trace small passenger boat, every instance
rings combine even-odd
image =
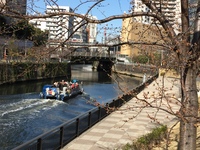
[[[47,99],[55,99],[64,101],[70,98],[78,95],[83,93],[82,83],[75,79],[74,79],[69,82],[67,82],[63,80],[60,82],[53,82],[55,83],[51,85],[51,84],[44,85],[42,89],[42,92],[40,92],[40,98]]]

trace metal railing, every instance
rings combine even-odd
[[[68,143],[78,136],[103,118],[108,115],[105,108],[100,107],[96,107],[88,112],[73,119],[53,129],[48,132],[41,135],[17,147],[12,150],[26,150],[24,149],[33,150],[52,149],[59,149],[61,148]]]
[[[91,59],[96,60],[105,59],[103,60],[107,59],[116,60],[117,56],[116,54],[110,54],[106,52],[92,52],[94,51],[90,52],[76,52],[76,51],[72,53],[68,56],[70,58],[68,59],[76,58],[81,59],[79,58],[86,59]]]
[[[131,90],[128,94],[123,95],[117,99],[109,102],[104,106],[102,107],[96,107],[82,115],[79,116],[53,129],[48,132],[41,135],[17,147],[12,150],[37,150],[48,149],[57,150],[64,147],[64,146],[77,137],[92,126],[98,122],[111,113],[109,108],[117,108],[121,106],[125,103],[133,98],[133,97],[144,89],[146,85],[146,83],[150,84],[154,79],[158,77],[158,74],[148,80],[144,83],[140,85],[135,89]]]

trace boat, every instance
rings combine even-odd
[[[75,79],[74,79],[69,82],[65,82],[63,79],[61,82],[54,82],[54,84],[47,84],[43,86],[42,91],[41,93],[40,91],[40,98],[43,99],[53,99],[60,100],[64,101],[68,99],[76,96],[83,93],[82,83]]]

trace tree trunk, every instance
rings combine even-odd
[[[196,122],[197,124],[198,110],[198,98],[197,94],[196,77],[196,69],[197,65],[196,63],[190,67],[188,67],[185,75],[182,79],[182,84],[183,82],[181,89],[182,87],[182,106],[180,110],[181,115],[182,117],[180,121],[180,137],[178,149],[181,150],[196,150],[196,143],[197,129]]]
[[[196,143],[197,129],[196,122],[197,124],[198,110],[198,103],[197,88],[196,84],[197,72],[197,58],[195,58],[196,52],[196,48],[191,48],[194,44],[193,42],[190,46],[190,33],[188,32],[189,26],[189,19],[188,0],[181,0],[181,8],[182,32],[183,34],[181,43],[180,48],[179,58],[181,70],[181,88],[182,94],[181,101],[182,105],[180,111],[180,134],[178,149],[181,150],[196,150]]]

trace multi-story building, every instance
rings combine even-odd
[[[154,26],[149,26],[149,24],[145,24],[140,22],[135,22],[132,18],[128,18],[123,20],[123,25],[121,33],[121,42],[130,42],[130,44],[128,44],[121,46],[121,50],[120,53],[126,55],[130,57],[133,57],[141,54],[150,52],[161,49],[162,48],[155,45],[157,44],[162,45],[160,44],[164,43],[164,40],[167,41],[167,39],[164,39],[165,35],[164,30],[161,30]],[[150,43],[146,45],[144,43]],[[161,32],[162,34],[164,36],[161,36]]]
[[[147,6],[143,4],[141,0],[134,0],[133,7],[132,11],[135,12],[149,12],[150,11],[148,7]],[[150,18],[147,16],[140,16],[132,18],[137,22],[146,23],[144,24],[149,24],[150,22]]]
[[[87,28],[88,32],[88,41],[89,43],[93,43],[96,42],[97,30],[97,24],[93,23],[89,23]],[[90,20],[91,19],[97,20],[97,17],[95,16],[89,16]]]
[[[153,2],[161,13],[164,14],[167,19],[172,26],[178,34],[180,32],[181,26],[181,4],[180,0],[161,0],[163,1],[154,0]]]
[[[4,9],[5,7],[5,12],[8,13],[15,14],[19,14],[26,15],[26,12],[27,0],[1,0],[0,4],[5,6]]]
[[[52,16],[50,17],[37,19],[33,19],[28,22],[30,23],[36,27],[41,29],[42,31],[46,31],[50,34],[48,36],[49,40],[48,45],[50,47],[55,47],[59,45],[64,42],[64,44],[68,43],[69,42],[88,43],[92,43],[96,42],[97,30],[97,24],[92,23],[86,24],[86,22],[84,19],[67,15],[63,14],[63,11],[64,12],[72,12],[72,9],[68,6],[47,6],[46,10],[46,14]],[[97,17],[89,15],[86,16],[90,18],[91,19],[97,19]],[[62,14],[58,14],[61,13],[62,13]]]
[[[176,30],[178,32],[180,31],[181,19],[181,4],[180,0],[152,0],[152,4],[154,4],[159,11],[163,14],[164,14],[166,18],[167,18],[169,22]],[[135,0],[134,3],[133,11],[136,12],[150,12],[150,9],[143,4],[141,0]],[[138,22],[144,23],[146,24],[155,23],[156,20],[154,18],[147,16],[140,16],[138,17],[134,17],[134,20]],[[156,22],[156,23],[160,24],[157,22]]]
[[[132,18],[124,19],[122,24],[121,41],[124,42],[130,41],[134,43],[158,43],[159,40],[159,44],[163,42],[163,38],[162,40],[158,30],[156,30],[155,24],[159,25],[159,23],[154,18],[146,16],[139,16]],[[164,14],[169,21],[169,22],[173,27],[178,34],[180,32],[181,20],[180,18],[181,12],[180,0],[164,0],[160,1],[156,0],[151,1],[157,8],[160,11]],[[121,47],[121,53],[127,55],[131,57],[141,54],[141,51],[148,50],[146,49],[153,50],[157,50],[161,48],[159,47],[151,46],[147,46],[140,44],[133,44],[131,45],[125,45]],[[141,0],[135,0],[134,3],[133,11],[136,12],[148,12],[150,11],[148,7],[145,6],[147,5],[142,4]]]
[[[50,31],[49,32],[49,40],[58,41],[63,42],[68,39],[70,35],[73,31],[73,24],[74,18],[73,16],[65,15],[59,15],[60,12],[72,12],[73,10],[68,6],[47,6],[46,10],[46,14],[54,14],[56,15],[48,18],[47,17],[46,24],[46,30]]]
[[[81,42],[87,43],[88,39],[87,38],[87,25],[86,25],[84,20],[81,18],[75,17],[74,20],[74,32],[73,37],[69,40],[72,42],[79,42],[83,43]]]
[[[46,20],[48,19],[44,18],[36,18],[38,19],[33,19],[28,22],[33,25],[35,28],[39,28],[40,30],[45,31],[47,30],[46,25],[47,21]]]
[[[28,0],[0,0],[0,4],[1,10],[2,12],[8,14],[12,16],[13,15],[26,15],[27,1]],[[13,23],[13,21],[17,21],[18,19],[13,16],[14,17],[7,17],[6,20],[7,18],[7,23]]]
[[[86,24],[85,25],[85,21],[84,19],[75,17],[74,24],[74,31],[77,31],[74,34],[73,38],[78,39],[82,39],[82,42],[87,43],[92,43],[96,42],[97,30],[97,24],[92,23]],[[88,16],[91,20],[92,19],[96,20],[98,18],[95,16],[88,15],[87,18]]]
[[[96,42],[97,30],[97,24],[92,23],[86,24],[84,19],[76,17],[71,17],[60,15],[56,15],[50,18],[39,18],[30,20],[29,22],[37,28],[39,28],[43,31],[48,31],[49,33],[49,42],[52,43],[48,46],[53,46],[53,42],[54,43],[56,47],[57,44],[55,43],[59,43],[64,41],[69,42],[75,42],[92,43]],[[54,8],[54,10],[51,6],[50,8],[48,7],[46,12],[49,14],[53,12],[53,13],[57,13],[55,12],[58,11],[58,7]],[[66,9],[68,10],[65,9],[70,7],[63,6],[65,7],[61,6],[63,7],[59,7],[59,11],[68,11],[71,9]],[[97,19],[97,17],[89,15],[90,18],[93,19]]]

